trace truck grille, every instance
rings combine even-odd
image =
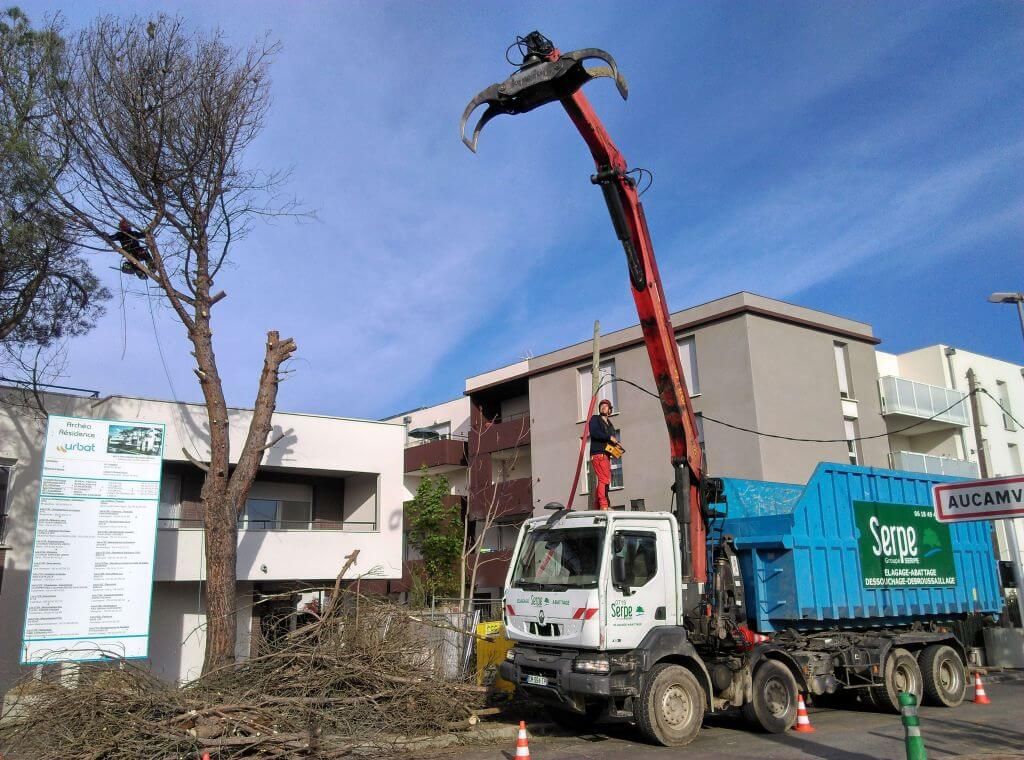
[[[561,624],[551,623],[546,623],[542,624],[537,622],[530,622],[528,625],[528,632],[537,636],[560,636],[562,628]]]

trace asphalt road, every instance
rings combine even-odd
[[[535,760],[637,760],[676,758],[691,760],[727,757],[790,760],[826,759],[847,760],[906,759],[900,716],[855,709],[822,708],[810,708],[810,719],[816,731],[812,735],[788,731],[784,736],[755,733],[744,728],[738,719],[725,721],[724,716],[707,719],[699,737],[685,749],[655,747],[644,743],[631,726],[605,726],[600,733],[575,737],[534,738],[530,743],[531,757]],[[967,702],[955,709],[923,707],[920,712],[921,728],[929,760],[957,757],[995,759],[1001,757],[1024,757],[1024,680],[985,685],[992,704],[984,706]],[[446,753],[447,757],[463,760],[511,760],[515,752],[514,741],[510,747],[474,747]]]

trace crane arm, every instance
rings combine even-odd
[[[587,49],[562,55],[544,36],[535,31],[518,42],[525,58],[519,70],[503,83],[488,88],[470,102],[462,119],[463,141],[475,152],[481,127],[496,115],[523,113],[550,102],[559,101],[589,147],[597,170],[590,180],[601,188],[617,235],[625,252],[632,292],[668,432],[678,512],[682,528],[684,577],[702,583],[706,578],[705,519],[702,503],[703,461],[696,424],[649,232],[635,181],[627,173],[628,165],[580,88],[592,78],[613,77],[624,99],[627,94],[626,84],[611,56],[597,49]],[[485,103],[489,106],[473,131],[472,140],[465,138],[466,123],[473,110]],[[586,69],[582,61],[597,58],[605,61],[609,66]]]

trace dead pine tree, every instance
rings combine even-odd
[[[214,285],[229,255],[257,217],[294,214],[294,204],[276,196],[285,175],[262,173],[244,163],[245,153],[262,128],[269,105],[269,68],[278,46],[266,39],[243,51],[231,47],[220,32],[204,33],[189,29],[180,17],[157,16],[150,20],[104,17],[68,41],[62,69],[50,80],[51,115],[41,127],[70,145],[69,162],[58,186],[55,206],[74,229],[93,241],[97,249],[118,254],[126,280],[146,290],[149,297],[170,308],[187,333],[205,405],[209,430],[209,453],[185,454],[206,473],[202,493],[205,540],[207,625],[204,673],[234,660],[237,521],[265,453],[276,441],[268,441],[283,365],[297,349],[293,340],[268,331],[250,428],[233,467],[227,406],[215,352],[212,312],[226,295]]]

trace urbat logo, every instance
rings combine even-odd
[[[57,451],[61,453],[67,453],[76,451],[85,452],[95,452],[95,444],[85,444],[74,442],[76,443],[61,443],[56,446]]]

